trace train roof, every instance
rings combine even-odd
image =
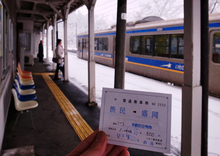
[[[184,22],[184,19],[182,18],[178,18],[180,19],[163,20],[150,22],[134,24],[134,22],[128,22],[127,25],[126,29],[127,31],[132,30],[151,28],[158,28],[172,26],[183,26]],[[211,23],[216,22],[220,22],[220,13],[216,13],[214,14],[210,14],[209,17],[209,22]],[[108,33],[117,31],[116,30],[116,26],[113,27],[109,29],[107,29],[95,31],[95,34],[100,34],[108,32]],[[81,33],[77,35],[80,36],[86,35],[89,33]]]

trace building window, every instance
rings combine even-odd
[[[19,39],[21,47],[24,47],[25,49],[25,51],[31,51],[31,33],[19,33]]]

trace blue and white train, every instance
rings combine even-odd
[[[128,26],[126,30],[126,65],[125,67],[126,71],[134,73],[155,79],[162,81],[169,82],[179,85],[183,85],[184,63],[184,32],[183,19],[176,19],[174,20],[168,20],[166,21],[162,20],[158,21],[141,23],[141,22]],[[211,94],[215,95],[220,96],[220,26],[220,14],[212,14],[209,18],[210,51],[209,76],[209,90]],[[98,63],[104,64],[108,66],[114,67],[115,61],[115,50],[116,34],[116,30],[113,26],[111,29],[100,31],[95,32],[95,42],[94,46],[95,50],[95,61]],[[78,46],[77,55],[79,58],[88,59],[88,34],[84,33],[78,35]]]

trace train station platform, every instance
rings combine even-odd
[[[20,115],[13,132],[12,131],[18,112],[15,108],[13,96],[12,97],[5,130],[2,148],[3,152],[3,156],[11,153],[15,155],[20,152],[20,155],[25,156],[43,156],[47,155],[54,156],[62,156],[66,155],[71,151],[85,138],[95,130],[98,129],[100,109],[99,107],[88,107],[86,104],[88,98],[86,94],[70,82],[65,82],[62,80],[53,80],[54,74],[52,71],[52,64],[48,65],[39,62],[36,58],[33,66],[25,66],[25,70],[32,72],[35,85],[38,107],[31,110],[35,127],[35,129],[32,128],[31,118],[30,113],[23,113]],[[147,155],[156,156],[161,156],[164,154],[134,149],[129,149],[131,156]]]

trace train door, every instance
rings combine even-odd
[[[210,50],[209,59],[209,88],[210,92],[216,95],[220,95],[220,62],[220,30],[214,30],[210,32],[210,47],[209,52]]]
[[[82,43],[81,39],[78,39],[78,44],[77,57],[82,58]]]
[[[115,67],[115,63],[116,51],[116,36],[113,36],[113,67]]]

